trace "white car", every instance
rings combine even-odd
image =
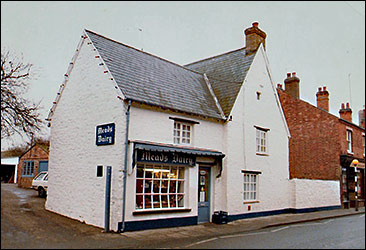
[[[46,197],[47,193],[48,183],[48,172],[46,171],[42,171],[44,172],[41,172],[33,179],[32,184],[32,188],[38,191],[38,196],[41,197]]]

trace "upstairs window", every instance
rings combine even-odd
[[[362,136],[363,152],[364,157],[365,155],[365,135]]]
[[[191,144],[192,140],[192,124],[175,121],[174,122],[174,143],[177,144]]]
[[[259,154],[268,154],[268,133],[269,129],[267,129],[256,127],[256,153]]]
[[[347,141],[347,152],[349,153],[353,153],[352,148],[352,131],[347,129],[346,135]]]

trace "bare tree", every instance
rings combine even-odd
[[[28,89],[28,82],[30,78],[30,72],[32,65],[28,63],[26,64],[13,55],[8,51],[2,51],[1,54],[1,139],[9,137],[16,133],[21,136],[26,135],[32,141],[35,133],[41,130],[43,122],[39,117],[38,109],[40,108],[39,103],[37,104],[24,98],[23,95]]]

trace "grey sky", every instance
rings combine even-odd
[[[254,21],[259,21],[259,27],[267,33],[266,47],[274,83],[282,83],[288,72],[296,72],[300,80],[300,98],[316,106],[316,94],[318,87],[326,86],[330,94],[330,113],[337,115],[342,102],[350,102],[353,113],[353,121],[358,125],[358,111],[362,109],[365,102],[365,1],[347,2],[342,1],[326,2],[287,2],[230,1],[176,2],[123,2],[110,2],[100,1],[84,2],[29,1],[23,2],[1,1],[1,47],[23,55],[25,61],[33,64],[37,79],[32,81],[32,85],[28,95],[36,101],[42,100],[42,118],[46,118],[80,38],[84,28],[88,29],[115,40],[158,56],[181,65],[226,52],[245,46],[243,30],[251,26]]]

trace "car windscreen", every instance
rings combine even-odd
[[[35,179],[36,180],[42,180],[43,178],[46,174],[47,173],[42,173],[38,175]]]

